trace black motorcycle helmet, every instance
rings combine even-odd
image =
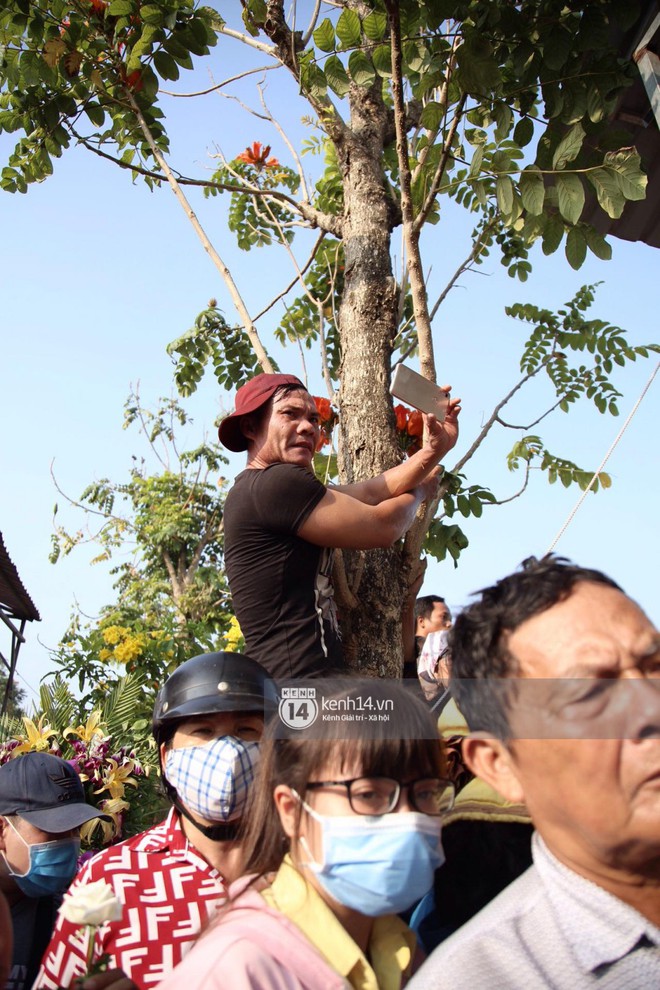
[[[155,703],[152,726],[153,735],[158,744],[167,743],[175,732],[177,723],[191,715],[236,711],[263,713],[265,720],[276,711],[279,699],[275,682],[258,662],[243,654],[222,651],[197,655],[180,665],[165,682],[159,692]]]

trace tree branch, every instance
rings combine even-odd
[[[309,257],[304,266],[299,269],[299,272],[284,290],[272,299],[269,304],[252,318],[255,323],[281,299],[286,296],[297,283],[300,275],[305,273],[312,263],[321,244],[326,235],[323,231],[319,236],[313,247]]]
[[[451,152],[451,148],[458,125],[462,117],[467,95],[463,94],[460,100],[446,136],[441,157],[435,172],[431,185],[423,205],[414,221],[414,230],[419,232],[427,219],[436,197]]]
[[[432,321],[441,305],[462,274],[469,270],[483,250],[485,237],[489,224],[481,233],[477,240],[474,244],[467,258],[459,265],[431,310],[430,317]]]
[[[248,35],[245,35],[240,32],[228,27],[224,24],[216,26],[216,30],[220,33],[239,41],[248,46],[254,48],[262,53],[277,57],[277,52],[275,48]]]
[[[264,348],[258,333],[250,317],[242,297],[227,266],[215,249],[204,230],[164,157],[157,145],[142,113],[131,92],[127,90],[127,95],[142,131],[158,164],[163,171],[175,196],[186,214],[205,250],[223,279],[242,322],[247,335],[263,370],[269,373],[273,372],[273,366]]]
[[[210,94],[217,91],[234,82],[239,81],[248,76],[260,73],[260,72],[276,70],[282,67],[278,64],[269,64],[244,71],[228,78],[203,90],[189,93],[178,93],[164,89],[159,89],[159,93],[178,99],[186,99]]]
[[[421,374],[435,382],[436,378],[432,339],[427,297],[420,254],[418,233],[415,229],[411,188],[411,176],[403,94],[401,32],[398,0],[385,0],[390,30],[392,75],[392,90],[396,136],[396,145],[400,176],[401,204],[405,242],[407,250],[407,264],[419,345]]]
[[[523,377],[496,406],[477,437],[467,452],[456,464],[452,469],[452,473],[459,473],[467,462],[474,454],[490,431],[494,424],[499,421],[499,412],[522,387],[537,374],[544,367],[540,364],[536,369]]]

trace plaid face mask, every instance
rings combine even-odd
[[[259,757],[259,744],[255,742],[246,742],[231,736],[222,736],[203,746],[193,746],[168,750],[165,762],[165,775],[183,803],[190,811],[211,822],[226,822],[235,820],[241,817],[247,800],[248,790],[253,780]]]

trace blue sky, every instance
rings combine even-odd
[[[61,521],[76,529],[85,521],[65,508],[50,478],[52,462],[60,486],[74,498],[95,478],[126,478],[133,454],[144,453],[136,433],[121,430],[124,399],[137,382],[145,405],[173,391],[172,366],[164,347],[187,328],[212,296],[232,321],[235,317],[227,292],[167,187],[153,193],[110,164],[74,148],[55,164],[55,175],[23,196],[0,193],[3,252],[0,279],[2,306],[2,484],[0,488],[0,527],[9,553],[43,620],[31,626],[19,660],[21,683],[31,691],[50,669],[49,652],[64,632],[74,601],[91,617],[113,596],[107,568],[89,566],[95,549],[83,546],[55,567],[48,562],[53,504],[59,502]],[[585,282],[603,281],[591,313],[625,328],[634,344],[658,340],[658,252],[644,245],[613,240],[613,260],[605,264],[591,257],[578,273],[569,268],[561,253],[548,259],[533,251],[534,273],[525,285],[509,278],[494,253],[477,274],[463,276],[434,321],[434,336],[439,379],[452,383],[464,406],[457,457],[468,447],[497,401],[513,386],[526,327],[504,315],[504,306],[519,300],[557,309]],[[579,562],[606,570],[657,619],[660,465],[657,436],[660,408],[660,373],[607,466],[614,480],[611,490],[588,497],[556,549]],[[457,608],[471,592],[513,569],[526,555],[545,552],[581,494],[534,476],[525,497],[464,523],[471,544],[458,565],[430,562],[423,591],[441,593]],[[196,106],[191,100],[166,102],[175,161],[185,170],[208,170],[216,145],[231,159],[253,140],[269,143],[282,162],[289,156],[279,134],[262,123],[242,118],[240,108],[215,95]],[[588,468],[598,465],[650,376],[656,357],[618,372],[614,381],[624,394],[617,420],[586,407],[559,414],[537,428],[550,449]],[[287,261],[273,252],[240,253],[224,223],[224,199],[205,200],[193,191],[192,203],[235,276],[253,313],[292,275]],[[456,207],[444,207],[441,223],[427,236],[424,258],[435,298],[468,249],[469,225]],[[503,463],[515,437],[496,437],[469,463],[469,481],[490,486],[501,499],[513,493],[521,482]],[[234,400],[207,375],[195,396],[184,404],[196,421],[188,435],[192,444]],[[299,120],[303,111],[287,88],[286,104],[271,72],[266,93],[297,140],[307,132]],[[300,354],[273,346],[271,334],[282,309],[260,323],[263,338],[284,370],[301,373]],[[517,423],[531,422],[546,407],[548,396],[541,390],[519,397],[509,417]],[[310,387],[320,393],[319,361],[309,358]],[[195,88],[187,79],[171,86],[181,92]],[[0,137],[0,158],[5,159],[10,141]],[[232,457],[231,471],[239,470],[243,459]],[[317,160],[303,160],[307,169],[318,168]],[[231,59],[221,69],[229,76]],[[6,635],[0,649],[9,651]]]

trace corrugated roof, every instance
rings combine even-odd
[[[0,609],[6,613],[9,617],[21,620],[40,621],[40,615],[27,592],[9,555],[4,544],[2,534],[0,531]]]

